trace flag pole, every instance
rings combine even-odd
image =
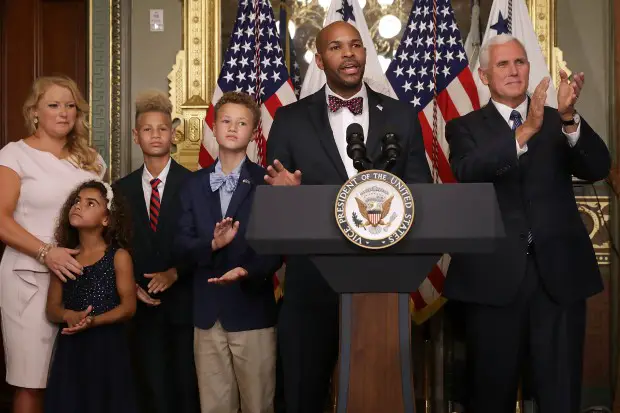
[[[434,183],[439,183],[439,168],[438,164],[439,150],[439,144],[437,134],[438,111],[437,92],[437,14],[437,0],[433,0],[433,50],[433,79],[434,85],[433,108],[433,128],[432,151],[432,175]]]
[[[254,2],[255,16],[257,16],[255,23],[254,33],[255,39],[255,57],[256,79],[256,87],[254,95],[255,100],[259,107],[261,106],[261,91],[260,60],[260,19],[258,18],[260,11],[260,0],[253,0]],[[265,168],[266,164],[266,141],[262,133],[262,120],[260,117],[257,127],[257,136],[256,140],[257,148],[257,163]]]
[[[512,34],[512,0],[508,0],[508,13],[507,20],[508,20],[507,24],[510,34]]]

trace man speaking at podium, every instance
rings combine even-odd
[[[390,171],[408,183],[426,183],[432,181],[426,158],[420,125],[413,106],[373,91],[363,81],[366,59],[366,51],[359,32],[349,23],[338,21],[323,28],[317,36],[316,65],[325,72],[327,85],[316,93],[278,110],[271,128],[267,145],[268,173],[264,180],[273,185],[342,185],[357,172],[347,154],[347,127],[356,123],[362,126],[369,160],[377,165],[381,162],[382,142],[386,134],[391,133],[397,137],[401,154]],[[338,295],[332,290],[311,261],[304,256],[290,256],[286,261],[285,298],[278,324],[278,336],[282,360],[286,409],[288,413],[321,413],[325,404],[330,377],[333,373],[338,354],[339,325],[338,320]]]

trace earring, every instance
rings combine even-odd
[[[38,119],[36,116],[33,121],[35,125],[38,124]]]

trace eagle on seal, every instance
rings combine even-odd
[[[369,225],[376,227],[379,225],[387,225],[387,223],[383,220],[389,213],[394,195],[389,196],[383,203],[376,201],[370,201],[366,203],[358,197],[355,197],[360,213],[366,221],[360,226],[365,227]]]

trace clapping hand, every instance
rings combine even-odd
[[[177,272],[175,268],[171,268],[167,270],[167,271],[149,274],[144,274],[144,277],[150,279],[150,281],[147,287],[148,289],[148,294],[154,294],[165,291],[173,284],[178,280],[178,276]]]
[[[71,310],[66,310],[65,313],[64,318],[68,326],[68,327],[63,328],[61,333],[64,335],[71,335],[91,327],[94,317],[89,315],[93,308],[90,304],[85,310],[78,312]]]
[[[247,276],[248,272],[243,268],[237,267],[227,272],[219,278],[212,278],[208,279],[208,283],[223,285],[232,283],[237,281]]]
[[[544,115],[544,109],[547,96],[547,92],[551,79],[545,76],[537,86],[532,96],[531,95],[527,118],[523,124],[516,129],[516,138],[521,148],[528,142],[528,140],[538,132],[542,126]]]
[[[297,186],[301,184],[301,179],[302,175],[301,171],[297,170],[293,173],[289,172],[277,159],[273,161],[273,165],[269,165],[267,168],[267,174],[264,178],[266,183],[275,186]]]
[[[546,77],[545,76],[537,86],[531,98],[527,117],[524,123],[532,128],[536,132],[538,132],[542,126],[544,114],[544,109],[547,96],[547,91],[550,84],[550,78]]]
[[[558,102],[558,112],[562,118],[562,119],[567,121],[571,119],[575,110],[574,107],[579,97],[585,81],[585,76],[583,72],[573,75],[572,82],[564,70],[560,70],[560,83],[558,89],[558,94],[557,98]]]
[[[233,222],[233,218],[228,217],[215,224],[214,233],[212,244],[212,252],[222,248],[226,246],[233,240],[237,233],[239,228],[239,221]]]
[[[151,307],[160,305],[161,304],[161,300],[152,298],[144,289],[137,284],[136,285],[136,294],[138,299],[142,302]]]

